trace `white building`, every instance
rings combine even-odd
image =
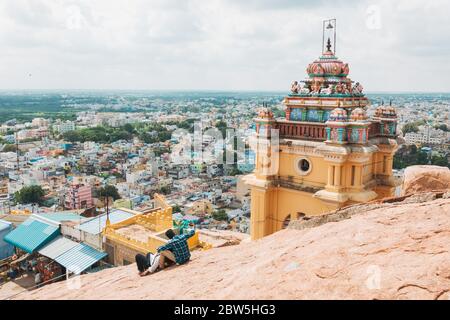
[[[75,123],[71,121],[67,120],[67,121],[59,123],[55,125],[54,126],[55,131],[59,132],[59,133],[63,134],[70,131],[74,131],[76,128]]]
[[[412,133],[407,133],[404,138],[407,144],[433,144],[437,145],[445,143],[447,141],[447,137],[442,135],[440,136],[433,135],[421,132],[415,133],[410,132]]]
[[[42,118],[34,118],[31,123],[31,126],[35,128],[48,127],[49,123],[49,120]]]

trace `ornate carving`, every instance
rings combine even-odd
[[[352,93],[355,94],[362,94],[363,92],[363,87],[358,81],[352,89]]]
[[[331,86],[327,86],[329,87],[323,88],[321,90],[321,94],[327,95],[331,95],[333,92],[333,88]]]
[[[353,110],[350,117],[352,121],[364,121],[368,119],[367,115],[365,110],[361,108],[357,108]]]
[[[273,119],[274,117],[273,112],[268,108],[261,108],[258,112],[258,118],[265,119]]]
[[[291,86],[291,92],[294,94],[298,94],[300,90],[300,86],[298,82],[299,81],[294,81]]]
[[[344,109],[340,108],[335,108],[331,113],[329,117],[329,120],[332,121],[337,121],[342,122],[347,121],[347,113]]]

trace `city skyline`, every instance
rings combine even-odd
[[[321,54],[322,20],[332,17],[338,18],[337,56],[351,65],[350,76],[363,84],[366,92],[412,93],[450,92],[450,86],[444,78],[450,68],[445,62],[448,58],[448,44],[444,40],[450,28],[445,20],[450,4],[444,1],[429,3],[422,1],[338,1],[330,5],[324,2],[287,1],[272,1],[210,1],[206,3],[195,1],[131,1],[126,8],[120,2],[102,1],[90,2],[20,1],[0,4],[0,42],[3,48],[0,71],[3,75],[0,84],[1,90],[77,90],[211,91],[228,92],[241,91],[286,92],[293,80],[301,80],[306,77],[305,66]]]

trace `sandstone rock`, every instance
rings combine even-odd
[[[237,245],[249,238],[250,238],[250,235],[242,233],[230,231],[231,230],[213,230],[199,229],[199,240],[206,242],[212,245],[212,247],[222,247],[226,246]]]
[[[404,177],[403,188],[403,195],[410,194],[420,192],[424,192],[442,190],[446,190],[450,189],[450,172],[449,168],[436,166],[414,166],[406,168]]]
[[[431,192],[426,192],[428,193],[422,193],[414,194],[403,201],[403,203],[421,203],[435,200],[437,198],[436,194]]]
[[[347,217],[342,221],[325,223],[315,227],[302,230],[284,230],[261,240],[249,242],[243,241],[240,245],[193,252],[192,260],[188,264],[167,269],[143,278],[138,277],[135,265],[105,270],[94,274],[82,276],[79,289],[74,289],[62,281],[15,297],[19,299],[449,299],[450,288],[450,199],[438,199],[418,204],[400,202],[378,206],[355,209],[347,208]]]

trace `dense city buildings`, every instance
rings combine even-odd
[[[29,275],[25,288],[34,288],[83,274],[133,264],[136,255],[157,254],[159,247],[169,242],[168,229],[173,229],[176,236],[191,234],[186,246],[190,250],[206,251],[212,248],[238,244],[242,241],[258,240],[295,224],[318,219],[336,210],[385,200],[400,195],[399,182],[405,174],[405,168],[417,164],[450,167],[450,94],[371,93],[363,90],[362,84],[350,79],[350,66],[336,56],[336,20],[326,20],[324,24],[321,56],[306,67],[307,79],[293,82],[284,92],[142,91],[102,91],[0,92],[0,280],[14,285],[13,279]],[[444,193],[439,191],[431,196],[444,198]]]

